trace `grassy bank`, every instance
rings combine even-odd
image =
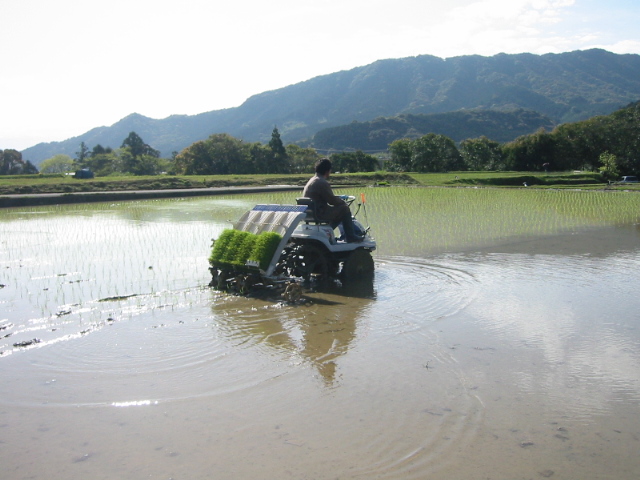
[[[442,186],[473,186],[496,187],[543,187],[566,188],[601,188],[609,186],[608,182],[604,182],[599,174],[588,172],[555,172],[547,174],[538,172],[451,172],[449,173],[441,173],[411,174],[411,176],[423,185]]]
[[[308,174],[294,175],[240,175],[105,177],[82,180],[63,175],[42,175],[4,176],[0,177],[0,195],[29,195],[51,193],[69,193],[114,192],[149,190],[185,189],[221,187],[255,187],[271,185],[290,185],[302,187],[309,178]],[[598,189],[607,188],[640,190],[640,185],[608,185],[595,173],[578,173],[556,172],[547,174],[536,172],[460,172],[438,173],[413,173],[407,174],[387,172],[375,172],[371,173],[345,174],[333,174],[330,181],[334,186],[401,185],[412,185],[462,187],[467,186],[488,187],[536,187]]]
[[[0,176],[0,195],[56,193],[111,192],[142,190],[186,189],[221,187],[238,187],[280,185],[297,185],[302,187],[310,177],[307,173],[302,175],[222,175],[200,176],[160,176],[120,177],[102,177],[91,179],[76,179],[71,176],[59,175],[44,175]],[[331,181],[333,185],[369,185],[377,183],[386,183],[394,185],[404,185],[420,183],[409,175],[395,173],[375,172],[358,174],[341,174],[332,176]]]

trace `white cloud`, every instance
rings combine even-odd
[[[609,44],[592,44],[590,48],[600,48],[619,54],[637,54],[640,50],[640,40],[624,40]]]
[[[487,55],[499,53],[520,53],[524,52],[545,53],[540,44],[549,44],[547,30],[548,26],[560,22],[565,9],[573,4],[574,0],[543,1],[529,0],[482,0],[467,6],[455,8],[447,16],[447,20],[439,26],[436,35],[450,38],[445,50],[450,57],[455,52],[465,51]],[[449,32],[455,32],[456,35],[452,37]]]

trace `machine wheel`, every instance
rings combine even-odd
[[[293,248],[291,245],[287,245],[283,250],[274,270],[274,274],[277,276],[291,276],[294,265],[293,258],[291,254]]]
[[[232,276],[231,272],[225,270],[221,270],[219,273],[217,280],[217,289],[221,291],[226,291],[228,288],[228,280],[233,277]]]
[[[218,284],[219,274],[218,268],[212,267],[209,269],[212,275],[212,279],[209,284],[210,288],[211,287],[217,288]]]
[[[317,277],[319,283],[326,282],[329,271],[329,264],[328,253],[324,251],[320,248],[313,245],[303,244],[294,248],[291,253],[292,259],[293,275],[301,277],[306,281],[310,280],[312,276]]]
[[[257,282],[253,275],[240,275],[236,277],[236,288],[239,294],[245,295],[248,294]]]
[[[370,252],[367,250],[361,249],[357,249],[350,254],[344,262],[342,270],[342,280],[348,282],[370,280],[374,277],[374,262]]]
[[[302,289],[300,285],[294,282],[290,282],[287,286],[285,290],[281,296],[289,303],[295,303],[301,298],[302,294]]]

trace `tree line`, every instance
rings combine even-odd
[[[610,178],[622,173],[633,175],[640,175],[640,102],[636,102],[607,116],[598,116],[584,121],[560,125],[549,132],[542,129],[533,134],[521,136],[511,142],[501,143],[485,137],[464,140],[458,144],[445,135],[431,133],[415,139],[400,139],[389,143],[388,156],[384,161],[361,151],[336,153],[329,155],[336,172],[364,172],[385,169],[392,171],[434,172],[457,171],[486,171],[598,170]],[[118,150],[96,145],[91,150],[82,142],[75,159],[65,155],[58,155],[44,161],[41,166],[42,173],[57,173],[85,168],[90,169],[98,176],[118,174],[151,175],[166,173],[182,175],[313,173],[316,161],[321,157],[313,147],[305,148],[295,144],[284,146],[278,128],[274,127],[269,144],[249,143],[226,134],[213,134],[206,139],[192,144],[169,159],[160,158],[159,152],[144,142],[135,132],[131,132]],[[27,173],[38,173],[36,167],[21,158],[21,154],[14,150],[0,151],[0,175]]]
[[[273,130],[270,142],[266,145],[259,143],[246,143],[227,134],[214,134],[207,139],[193,144],[185,149],[175,157],[175,173],[190,175],[203,174],[272,174],[313,173],[315,164],[321,157],[314,148],[304,148],[294,144],[284,146],[277,127]],[[380,168],[378,160],[374,156],[358,151],[330,155],[335,171],[348,172],[374,171]]]
[[[120,148],[115,150],[110,147],[104,147],[99,144],[95,146],[90,151],[83,141],[73,163],[73,169],[88,169],[98,176],[104,176],[116,174],[151,175],[156,175],[166,171],[170,164],[169,160],[160,158],[160,152],[149,146],[136,132],[130,132],[121,144]]]
[[[393,141],[389,147],[391,158],[388,169],[404,171],[437,172],[452,170],[530,171],[555,170],[559,171],[580,170],[598,170],[613,177],[617,172],[640,175],[640,102],[636,102],[607,116],[600,116],[579,122],[563,124],[548,132],[542,129],[533,134],[521,136],[510,142],[501,144],[485,137],[463,140],[458,146],[445,135],[429,134],[414,140],[404,139]]]
[[[103,146],[99,144],[90,149],[82,141],[75,158],[62,154],[56,155],[43,161],[40,166],[40,171],[27,161],[22,168],[16,158],[21,157],[20,152],[5,150],[0,167],[0,175],[23,173],[47,173],[51,174],[71,172],[84,169],[88,169],[98,176],[104,176],[116,174],[151,175],[157,175],[167,170],[173,162],[167,159],[160,158],[160,152],[154,149],[143,141],[141,137],[134,132],[130,132],[118,149]],[[5,162],[6,152],[9,152],[9,162]]]
[[[40,173],[63,173],[86,169],[90,170],[97,176],[103,176],[124,174],[139,175],[156,175],[162,173],[181,175],[269,174],[313,173],[315,164],[321,158],[314,148],[305,148],[294,144],[284,145],[277,127],[274,127],[270,142],[264,146],[261,142],[249,143],[226,134],[213,134],[206,139],[192,144],[180,152],[175,152],[170,159],[160,158],[160,153],[149,145],[135,132],[131,132],[118,150],[98,144],[91,149],[82,141],[74,159],[67,155],[56,155],[42,162]],[[331,156],[336,171],[349,172],[372,171],[380,169],[378,159],[360,151],[355,152],[337,153]],[[33,165],[30,172],[14,169],[12,173],[39,173]]]

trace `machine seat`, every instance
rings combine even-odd
[[[319,219],[317,211],[317,206],[315,202],[311,198],[305,197],[300,197],[296,199],[297,205],[303,205],[307,207],[306,212],[306,216],[304,220],[306,224],[313,223],[319,225],[326,225],[330,223]]]

